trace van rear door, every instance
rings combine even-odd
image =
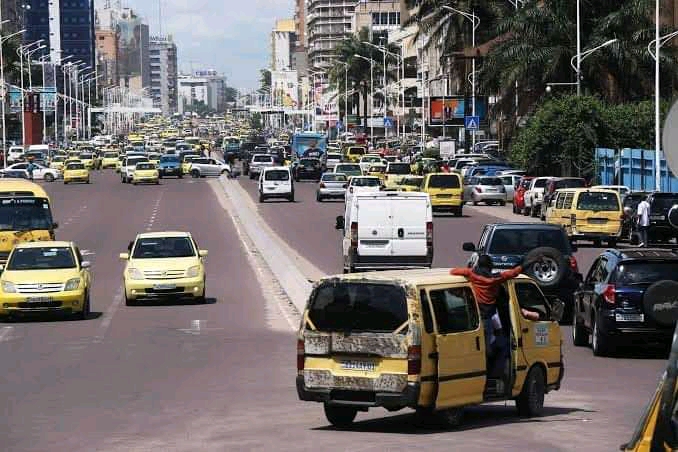
[[[358,254],[362,256],[384,256],[393,254],[393,221],[391,217],[391,209],[392,199],[380,197],[367,197],[359,199],[357,205],[358,231]]]
[[[426,231],[430,208],[428,199],[424,197],[393,197],[387,203],[390,207],[390,220],[392,225],[391,232],[392,254],[406,256],[427,256],[427,242]]]

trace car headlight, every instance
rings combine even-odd
[[[80,278],[72,278],[67,281],[64,288],[65,291],[70,291],[77,290],[80,284]]]
[[[129,268],[128,271],[129,278],[135,280],[144,279],[143,275],[141,271],[135,268]]]
[[[187,277],[191,278],[192,277],[196,277],[199,275],[200,271],[200,266],[198,265],[188,268],[186,273]]]
[[[8,293],[15,293],[16,291],[15,285],[12,282],[4,281],[2,283],[2,288],[3,292]]]

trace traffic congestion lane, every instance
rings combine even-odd
[[[81,243],[92,243],[94,284],[92,302],[96,314],[88,321],[36,321],[7,324],[14,330],[0,337],[0,359],[7,364],[5,375],[5,421],[0,428],[4,450],[138,450],[155,448],[157,444],[195,450],[195,443],[185,434],[199,425],[214,424],[214,418],[225,419],[258,404],[247,395],[260,394],[265,387],[278,394],[289,387],[289,379],[278,379],[262,371],[262,361],[277,367],[287,365],[293,338],[288,324],[283,334],[273,307],[266,304],[233,226],[218,206],[206,181],[164,180],[160,186],[123,186],[113,172],[104,174],[96,184],[76,190],[53,191],[57,204],[90,202],[94,211],[63,227],[61,238],[72,238]],[[122,265],[117,256],[137,234],[149,230],[176,229],[192,231],[201,247],[208,249],[207,304],[125,307],[120,295]]]
[[[262,204],[258,204],[259,213],[281,238],[325,273],[332,274],[341,273],[342,267],[341,232],[334,229],[336,217],[344,214],[344,200],[316,202],[317,182],[296,182],[295,187],[295,202],[291,203],[286,200],[269,200]],[[434,215],[434,257],[433,266],[439,267],[465,266],[470,254],[463,251],[461,245],[465,242],[477,243],[483,226],[489,223],[500,222],[517,222],[530,221],[519,215],[512,217],[506,215],[506,208],[499,206],[487,206],[471,207],[466,205],[462,219],[449,215]],[[585,243],[580,245],[576,255],[580,271],[585,273],[602,249]],[[258,202],[257,182],[241,176],[238,182],[248,193],[254,202]]]

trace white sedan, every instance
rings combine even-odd
[[[61,171],[38,164],[34,163],[33,180],[43,180],[47,182],[52,182],[57,179],[61,178]],[[10,165],[6,168],[9,170],[22,170],[27,172],[28,162],[21,162]]]

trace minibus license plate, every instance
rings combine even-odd
[[[372,372],[376,370],[376,366],[375,362],[369,361],[350,360],[346,361],[341,362],[342,369],[359,371]]]
[[[26,298],[26,303],[44,303],[51,302],[53,298],[49,297],[30,297]]]

